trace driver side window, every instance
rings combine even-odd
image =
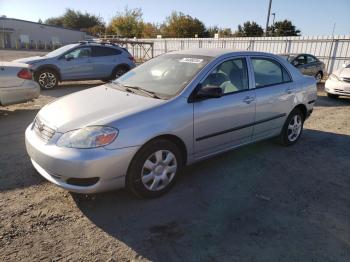
[[[84,58],[91,57],[91,48],[89,47],[81,47],[83,48],[78,48],[69,53],[65,55],[65,58],[73,58],[71,59]]]
[[[227,94],[249,89],[248,80],[248,75],[246,59],[244,58],[237,58],[239,59],[234,59],[226,61],[217,66],[207,77],[202,83],[202,87],[206,87],[213,86],[222,88],[222,93]]]

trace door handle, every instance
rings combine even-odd
[[[249,104],[256,99],[254,98],[256,97],[248,96],[244,98],[243,101],[244,102],[248,104]]]
[[[292,89],[290,88],[288,88],[284,91],[288,94],[291,94],[292,93]]]

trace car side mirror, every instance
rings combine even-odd
[[[222,96],[223,92],[222,93],[222,88],[218,86],[207,86],[200,88],[195,97],[200,100],[201,99],[218,98],[219,98]]]

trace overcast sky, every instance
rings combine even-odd
[[[123,10],[127,6],[130,8],[142,8],[144,21],[149,22],[161,23],[174,9],[198,18],[207,26],[229,27],[236,31],[237,25],[249,20],[253,20],[265,28],[268,5],[268,0],[202,0],[198,1],[180,0],[169,1],[163,0],[102,0],[96,1],[70,0],[34,0],[30,1],[26,0],[0,0],[0,15],[5,15],[8,17],[33,21],[37,22],[39,18],[44,20],[50,17],[62,15],[66,8],[72,8],[76,10],[85,11],[101,16],[107,23],[118,12]],[[342,35],[350,35],[350,0],[335,0],[331,1],[311,0],[273,0],[272,5],[272,12],[276,13],[276,20],[289,19],[302,31],[302,35],[331,35],[334,23],[335,23],[335,34]]]

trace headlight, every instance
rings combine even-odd
[[[76,148],[84,149],[91,148],[101,147],[109,144],[114,141],[118,134],[118,130],[114,128],[110,127],[102,126],[90,126],[84,128],[71,131],[64,133],[59,139],[56,144],[61,147]]]
[[[340,80],[335,74],[331,74],[329,77],[330,80],[340,81]]]

